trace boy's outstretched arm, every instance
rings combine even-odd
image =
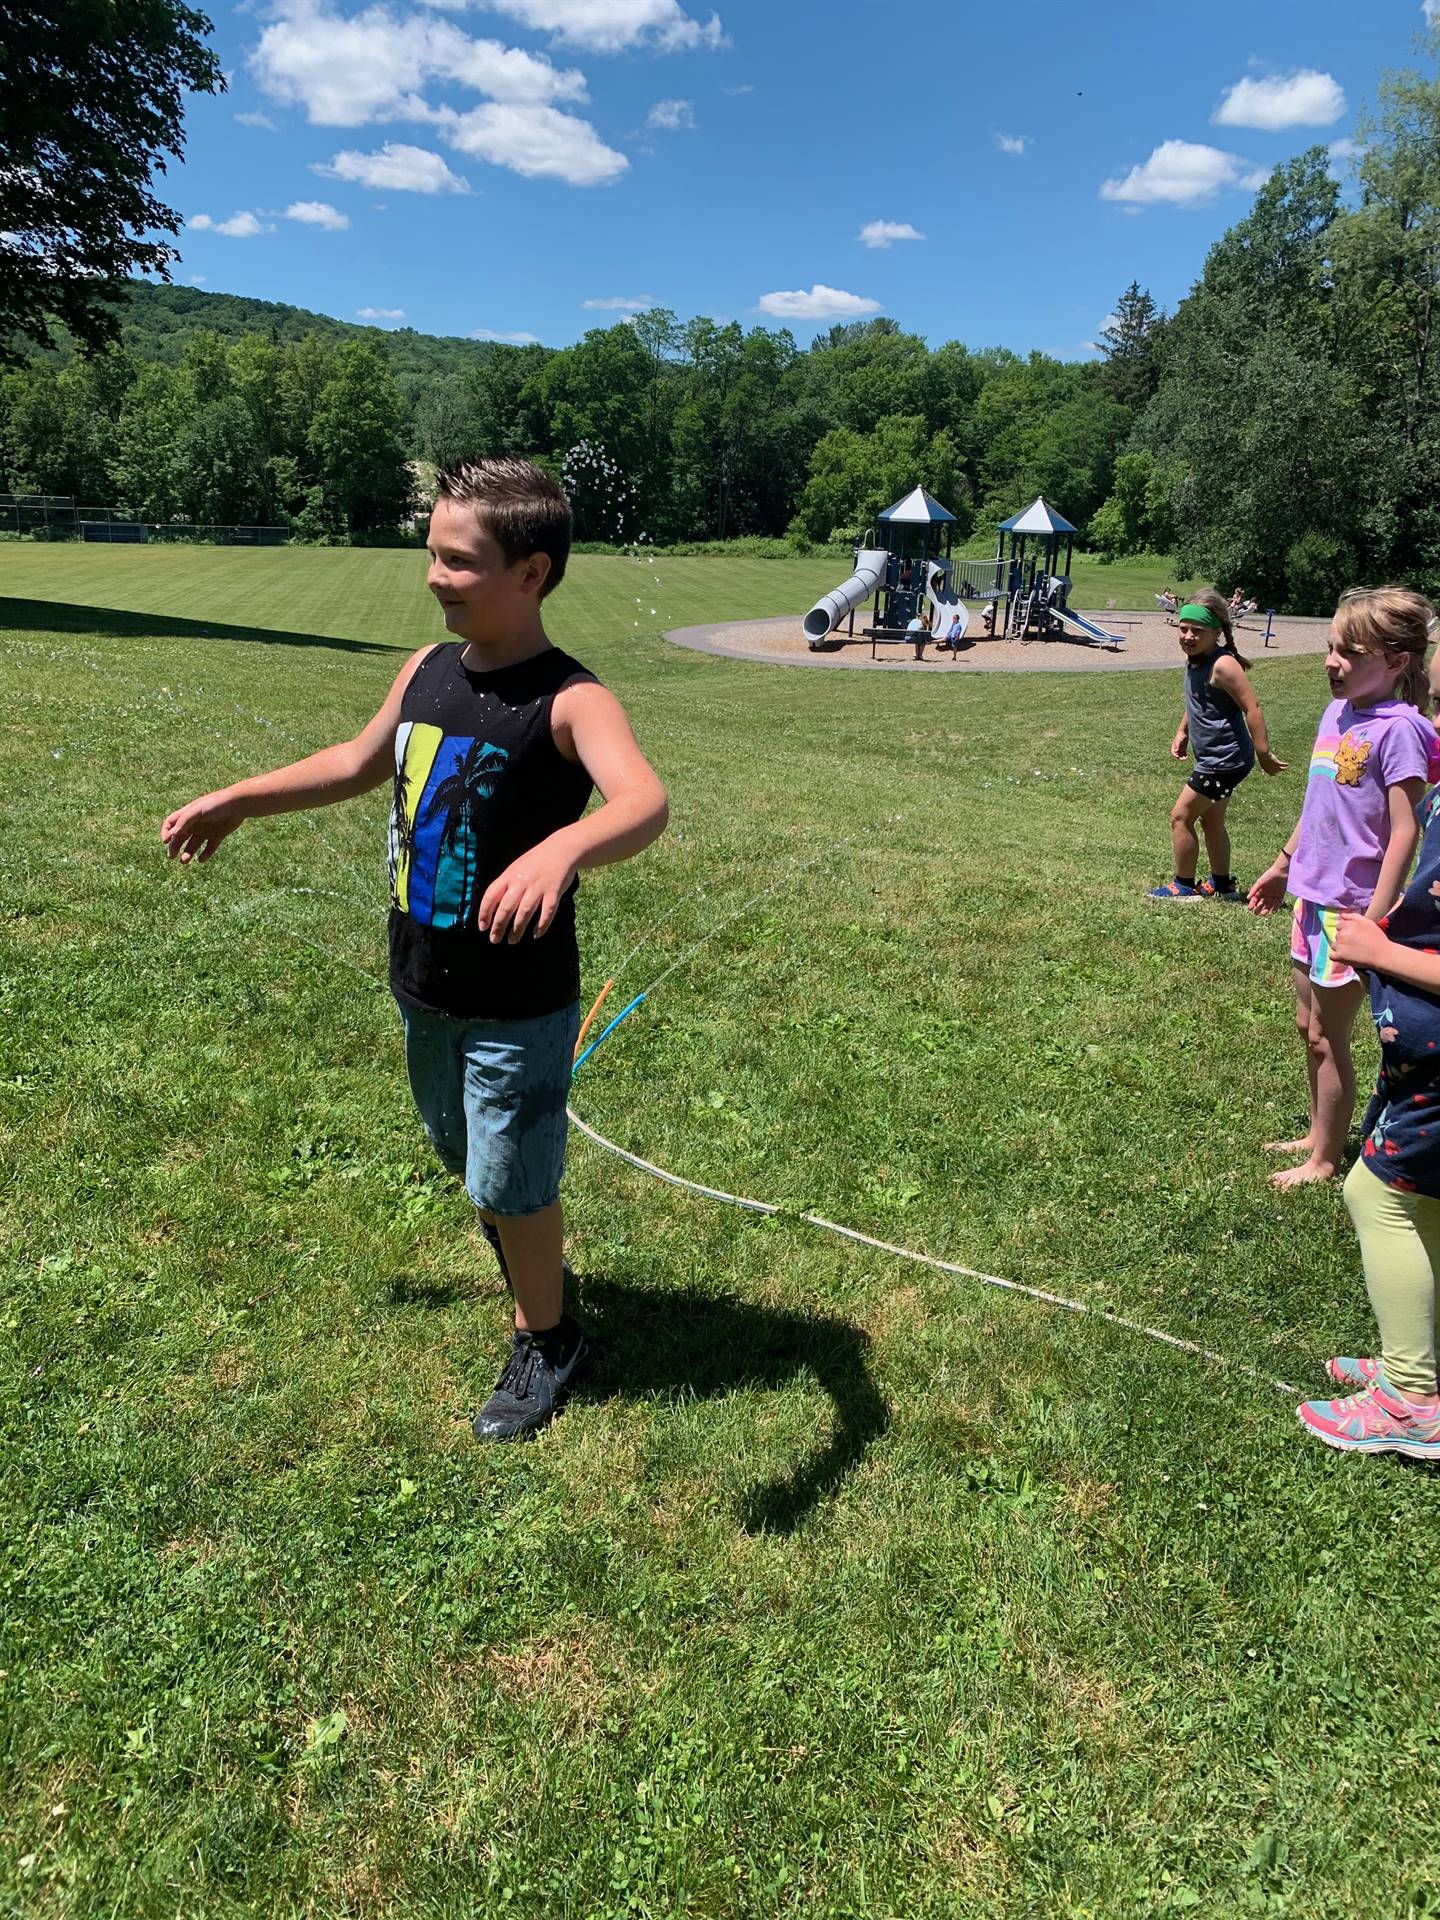
[[[394,737],[399,724],[402,694],[416,665],[430,650],[429,646],[414,653],[396,677],[381,709],[352,740],[326,747],[301,760],[203,796],[166,816],[160,834],[168,855],[184,863],[211,858],[223,840],[248,818],[304,809],[348,799],[379,786],[393,771]]]
[[[580,682],[560,690],[552,707],[552,732],[560,753],[584,766],[602,796],[604,804],[572,825],[556,832],[517,859],[493,881],[483,897],[476,917],[479,930],[488,931],[492,944],[518,942],[532,922],[536,938],[549,931],[560,902],[580,870],[617,862],[639,853],[661,834],[669,817],[665,789],[637,743],[622,705],[611,692],[594,682]]]

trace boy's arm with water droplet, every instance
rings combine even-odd
[[[512,863],[487,889],[477,914],[477,925],[494,943],[519,941],[533,918],[536,938],[548,931],[562,898],[580,870],[616,862],[636,855],[659,836],[668,821],[668,800],[663,786],[638,744],[623,706],[610,691],[586,680],[563,688],[552,705],[552,734],[561,755],[583,766],[602,795],[603,805],[568,827],[560,829]]]
[[[380,709],[353,739],[327,747],[301,760],[200,797],[166,816],[160,835],[169,858],[179,857],[183,864],[211,859],[222,841],[247,819],[330,804],[362,794],[381,784],[393,772],[393,746],[404,690],[417,664],[430,650],[427,646],[413,654],[396,677]]]

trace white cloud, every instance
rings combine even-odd
[[[197,287],[202,286],[206,283],[206,276],[202,275],[192,275],[189,283]]]
[[[995,143],[997,149],[1005,154],[1022,155],[1030,143],[1030,135],[1012,135],[996,132]]]
[[[532,104],[586,98],[585,78],[577,69],[559,70],[545,57],[508,47],[496,40],[471,38],[449,22],[418,13],[401,20],[378,4],[350,17],[331,11],[324,0],[278,0],[279,18],[266,28],[250,57],[250,69],[264,92],[283,103],[303,107],[312,125],[359,126],[375,121],[434,117],[420,90],[433,78],[464,87],[494,99]]]
[[[197,231],[212,231],[225,237],[244,238],[254,237],[265,230],[256,215],[249,211],[238,211],[227,220],[217,221],[207,214],[201,213],[190,218],[186,223],[189,229]]]
[[[757,303],[759,311],[773,317],[804,320],[851,319],[874,314],[881,310],[880,302],[817,283],[810,290],[778,291],[763,294]]]
[[[311,170],[325,176],[358,183],[374,190],[392,190],[434,194],[443,192],[464,193],[469,191],[468,183],[452,171],[442,157],[432,151],[407,145],[387,142],[380,150],[369,154],[347,149],[335,154],[329,163],[315,163]]]
[[[246,112],[236,112],[233,117],[238,123],[251,128],[270,131],[275,131],[274,122],[262,111],[248,111]]]
[[[520,345],[539,344],[538,337],[530,333],[498,331],[486,328],[479,328],[471,331],[468,337],[475,340]]]
[[[667,98],[656,102],[650,110],[645,124],[649,129],[672,131],[694,128],[696,124],[692,102],[684,99]]]
[[[334,231],[348,229],[349,218],[328,203],[319,201],[294,201],[285,209],[285,217],[293,221]]]
[[[1433,25],[1440,21],[1440,0],[1422,0],[1421,10],[1427,24]]]
[[[491,103],[473,109],[445,124],[444,137],[459,151],[530,178],[556,178],[577,186],[606,185],[629,167],[626,156],[605,145],[589,123],[549,107]]]
[[[598,53],[611,53],[642,46],[661,52],[673,52],[704,47],[714,49],[729,44],[719,19],[713,12],[705,23],[689,16],[675,0],[484,0],[485,4],[537,31],[548,31],[560,42]]]
[[[722,88],[722,93],[729,97],[740,97],[754,93],[756,89],[751,83],[744,83],[735,86]],[[1436,0],[1436,4],[1440,6],[1440,0]]]
[[[359,319],[371,321],[384,321],[397,322],[405,318],[405,310],[396,308],[390,309],[368,306],[357,310]]]
[[[1302,68],[1291,75],[1272,75],[1258,79],[1245,77],[1228,89],[1212,118],[1213,124],[1273,131],[1299,126],[1320,126],[1333,124],[1345,112],[1346,102],[1343,90],[1330,74]]]
[[[656,302],[653,295],[646,294],[641,296],[631,297],[620,296],[586,299],[581,303],[583,310],[635,312],[647,311],[655,306]]]
[[[870,249],[886,249],[897,241],[922,241],[926,236],[909,223],[901,223],[879,220],[875,220],[863,225],[856,238]]]
[[[1211,146],[1171,139],[1159,145],[1145,162],[1132,168],[1125,177],[1108,179],[1100,186],[1100,198],[1137,207],[1161,202],[1190,207],[1212,199],[1221,188],[1262,185],[1267,174],[1252,172],[1245,161]]]

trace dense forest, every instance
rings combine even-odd
[[[815,543],[858,536],[875,510],[922,481],[983,541],[996,521],[1043,491],[1103,554],[1173,553],[1177,571],[1246,585],[1271,604],[1321,610],[1348,581],[1397,577],[1440,591],[1440,375],[1432,341],[1440,309],[1440,80],[1412,70],[1385,77],[1346,186],[1321,146],[1276,169],[1244,218],[1211,249],[1195,286],[1168,317],[1136,282],[1120,297],[1092,362],[928,342],[887,318],[830,329],[803,350],[790,333],[647,311],[560,350],[376,332],[269,302],[135,283],[116,346],[85,359],[62,336],[0,381],[0,476],[10,489],[124,506],[142,520],[285,525],[307,539],[395,539],[423,495],[429,465],[474,450],[528,452],[571,482],[580,539],[645,536],[659,543],[764,534]]]

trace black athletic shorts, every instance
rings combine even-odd
[[[1252,769],[1249,765],[1238,769],[1205,769],[1197,767],[1190,774],[1186,784],[1204,797],[1217,801],[1227,800]]]

